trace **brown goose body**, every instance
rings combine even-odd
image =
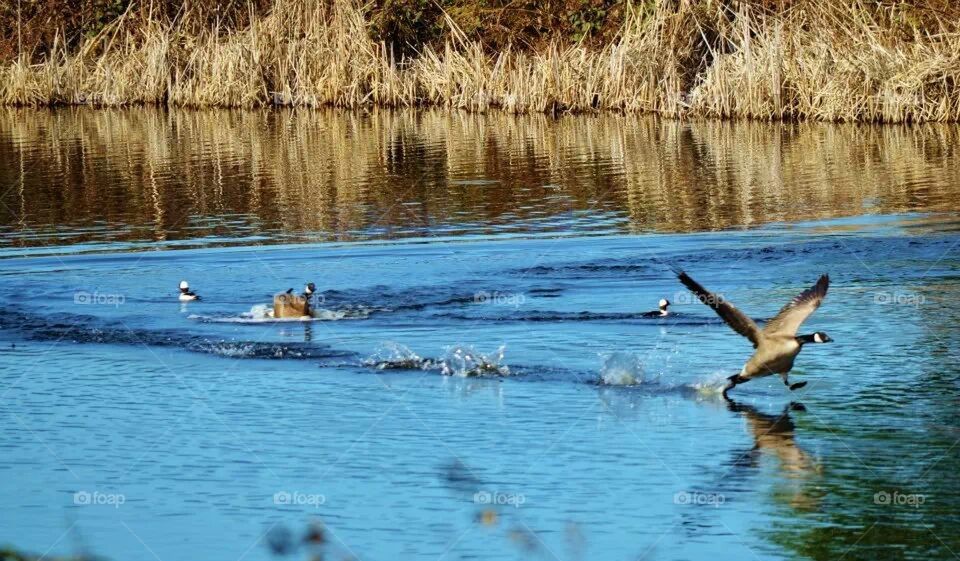
[[[311,316],[311,298],[315,289],[313,283],[309,283],[305,288],[304,293],[299,295],[292,292],[292,289],[284,293],[276,294],[273,299],[273,317],[278,319],[287,318],[302,318]]]
[[[740,374],[741,378],[748,379],[776,374],[788,374],[792,368],[795,360],[802,348],[795,336],[785,335],[762,338],[754,353],[744,366]]]
[[[824,343],[832,341],[825,333],[819,332],[808,335],[797,336],[797,331],[802,323],[817,309],[826,295],[829,284],[829,277],[823,274],[814,286],[804,291],[782,308],[778,314],[761,329],[755,322],[722,297],[708,291],[684,272],[680,272],[677,278],[705,304],[711,307],[731,328],[751,341],[756,350],[739,374],[730,377],[728,385],[723,390],[724,398],[735,385],[755,378],[778,374],[783,378],[784,383],[794,390],[804,386],[806,382],[790,385],[787,374],[792,370],[796,358],[806,343]]]
[[[274,318],[298,318],[310,315],[310,308],[308,300],[300,295],[294,294],[282,293],[274,296],[273,304]]]

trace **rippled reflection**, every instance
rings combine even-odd
[[[805,407],[798,403],[791,403],[778,415],[763,413],[753,406],[743,403],[729,402],[729,409],[742,415],[754,440],[753,448],[738,455],[734,463],[737,468],[755,468],[761,456],[774,457],[781,486],[778,486],[776,499],[799,511],[808,511],[817,508],[821,498],[812,487],[811,483],[818,479],[822,469],[815,458],[795,441],[796,426],[791,416],[790,411],[806,411]]]
[[[880,212],[956,210],[960,176],[957,126],[883,127],[800,124],[681,122],[615,115],[568,117],[485,115],[436,112],[232,111],[91,110],[71,108],[39,110],[0,109],[0,225],[4,245],[29,246],[97,241],[195,241],[200,244],[387,238],[410,236],[555,232],[692,231]]]

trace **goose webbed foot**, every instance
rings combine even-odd
[[[733,400],[729,397],[728,392],[741,382],[744,381],[739,374],[735,374],[737,375],[730,376],[727,383],[722,390],[722,397],[729,402],[733,402]]]
[[[804,382],[799,382],[789,385],[789,390],[794,391],[800,389],[806,386],[808,382],[806,381],[802,381]]]

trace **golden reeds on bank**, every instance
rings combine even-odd
[[[540,50],[508,48],[496,53],[464,34],[448,16],[449,38],[442,47],[424,46],[417,57],[398,60],[390,47],[372,38],[368,9],[353,0],[274,0],[271,10],[261,15],[251,14],[249,24],[239,29],[191,25],[189,12],[167,22],[134,3],[125,14],[74,49],[61,42],[41,56],[26,52],[0,67],[0,103],[11,105],[87,104],[102,106],[150,103],[200,107],[321,106],[349,107],[433,105],[481,112],[495,107],[512,113],[617,111],[658,113],[670,117],[701,116],[872,122],[960,121],[960,18],[937,12],[925,13],[920,24],[912,12],[866,0],[808,0],[777,11],[737,0],[659,0],[629,9],[618,37],[601,48],[555,42]]]

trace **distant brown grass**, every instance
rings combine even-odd
[[[653,112],[673,117],[702,116],[726,118],[886,122],[960,121],[960,17],[939,5],[924,9],[915,3],[886,5],[869,0],[762,3],[710,0],[662,0],[627,11],[620,34],[602,46],[554,41],[539,50],[511,48],[492,53],[481,41],[462,32],[452,17],[447,16],[448,39],[444,47],[424,46],[419,54],[400,63],[391,49],[371,37],[370,13],[352,0],[273,0],[272,8],[263,15],[252,14],[241,28],[193,24],[190,12],[173,19],[153,15],[148,8],[132,8],[74,49],[59,41],[38,60],[26,52],[0,67],[0,103],[12,105],[87,104],[108,106],[149,103],[189,106],[255,107],[268,105],[361,107],[435,105],[481,112],[494,108],[516,113],[550,113],[603,111]]]

